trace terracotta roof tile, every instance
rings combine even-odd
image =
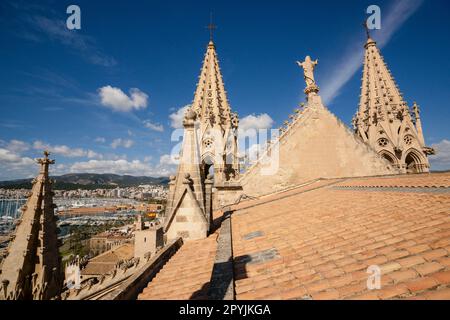
[[[432,278],[436,279],[438,283],[443,284],[450,284],[450,270],[446,271],[444,271],[435,273],[431,275]]]
[[[209,283],[216,253],[216,245],[217,232],[202,240],[187,241],[159,272],[138,297],[139,300],[173,299],[174,300],[199,299],[205,299],[209,287]]]
[[[321,181],[251,200],[244,201],[230,208],[234,211],[231,217],[235,293],[237,299],[450,299],[450,213],[450,173],[416,175],[326,180]],[[138,299],[205,299],[214,262],[217,233],[205,239],[185,243],[169,261],[141,294]],[[369,290],[367,286],[369,275],[366,268],[376,264],[381,270],[381,289]]]
[[[405,258],[396,261],[403,267],[406,268],[421,264],[422,263],[426,262],[425,261],[422,256],[416,255],[412,255],[414,256],[409,256]]]
[[[411,269],[406,269],[408,270],[402,270],[394,272],[389,274],[390,278],[393,279],[395,283],[403,282],[404,281],[414,279],[419,276],[417,272],[416,271]]]
[[[378,295],[379,299],[389,299],[397,297],[404,295],[407,295],[409,292],[408,287],[404,284],[395,284],[397,285],[390,286],[379,290]]]
[[[425,278],[416,279],[412,281],[408,282],[405,283],[406,287],[413,293],[417,291],[422,291],[433,288],[437,287],[439,285],[439,281],[431,277],[423,277]]]
[[[298,286],[294,288],[288,288],[287,290],[283,290],[281,294],[281,296],[282,298],[287,300],[289,299],[293,299],[300,298],[306,295],[307,291],[306,290],[303,286]]]
[[[339,184],[341,186],[370,186],[387,187],[391,186],[408,187],[416,188],[421,187],[450,187],[450,175],[447,173],[442,173],[440,174],[423,174],[411,176],[410,175],[398,176],[393,176],[370,178],[356,178],[349,181],[346,181]]]
[[[393,188],[378,191],[337,188],[323,183],[323,187],[315,188],[303,187],[285,194],[276,194],[266,197],[266,201],[247,201],[232,214],[233,247],[235,255],[244,256],[269,245],[279,251],[280,259],[275,268],[289,271],[282,274],[294,275],[296,282],[269,271],[276,266],[268,265],[265,273],[273,279],[273,285],[284,299],[301,298],[308,294],[314,299],[393,299],[418,297],[426,299],[425,293],[438,290],[447,281],[449,266],[450,228],[449,224],[450,192],[437,193],[420,190],[416,192],[405,190],[399,192]],[[409,187],[433,186],[444,181],[450,188],[450,174],[429,174],[411,176],[350,179],[343,182],[334,181],[340,186],[370,186],[377,185],[391,187],[403,185]],[[376,265],[381,269],[381,290],[371,290],[367,289],[367,266]],[[241,237],[252,232],[259,232],[265,236],[249,240],[244,244]],[[247,278],[235,282],[256,278],[257,273],[247,272]],[[244,263],[239,266],[239,270],[244,272],[251,267]],[[252,287],[254,296],[258,296],[258,288]],[[446,292],[441,290],[440,296],[445,296]],[[236,291],[237,300],[242,295]]]
[[[436,262],[428,262],[426,263],[414,266],[414,270],[415,270],[422,276],[424,276],[441,270],[445,268],[440,264]]]
[[[425,294],[424,298],[428,300],[450,300],[450,288],[447,287],[442,289],[428,292]]]

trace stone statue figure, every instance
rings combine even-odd
[[[307,87],[314,85],[315,85],[314,74],[314,69],[315,67],[318,63],[318,58],[314,61],[311,60],[310,56],[306,56],[305,61],[303,62],[296,61],[298,65],[303,68],[304,72],[304,78],[307,85]]]

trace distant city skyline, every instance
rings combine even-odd
[[[0,97],[2,116],[0,120],[0,180],[20,179],[35,176],[38,168],[32,159],[41,155],[43,149],[49,149],[57,163],[51,168],[51,175],[88,172],[156,176],[167,176],[176,170],[169,153],[178,142],[170,141],[173,130],[181,127],[183,112],[192,99],[203,58],[210,35],[206,28],[212,11],[217,28],[214,37],[231,108],[239,114],[241,128],[278,128],[304,99],[302,72],[294,62],[308,55],[319,60],[316,79],[326,106],[349,126],[359,103],[362,58],[365,33],[361,25],[368,5],[377,4],[381,9],[382,28],[371,32],[409,105],[416,101],[420,105],[426,142],[437,149],[438,155],[430,157],[431,170],[450,170],[450,109],[445,107],[450,98],[450,93],[447,87],[450,82],[450,45],[441,39],[447,39],[450,25],[450,4],[446,1],[401,0],[397,1],[355,1],[342,4],[319,1],[315,4],[319,10],[299,1],[282,3],[247,1],[208,2],[202,1],[191,3],[176,1],[172,3],[77,1],[82,13],[81,30],[68,30],[65,24],[67,7],[72,3],[65,1],[3,1],[0,5],[0,34],[4,41],[0,55]]]

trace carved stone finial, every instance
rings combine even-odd
[[[189,108],[189,110],[188,108],[185,114],[185,120],[195,120],[197,115],[196,114],[192,109],[193,108]]]
[[[184,177],[183,184],[191,184],[192,182],[191,177],[189,173],[185,173]]]

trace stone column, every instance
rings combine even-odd
[[[419,141],[421,145],[422,148],[423,146],[424,148],[425,144],[422,127],[420,116],[420,111],[418,105],[414,101],[413,109],[415,116],[416,123],[415,124]]]
[[[170,214],[173,209],[172,206],[173,199],[175,195],[176,177],[172,175],[169,179],[170,180],[168,185],[169,185],[168,199],[167,199],[165,211],[164,215],[164,219],[166,219]]]
[[[206,218],[208,222],[208,231],[210,231],[212,226],[213,221],[212,206],[212,197],[213,179],[212,175],[208,175],[207,178],[204,183],[205,183],[205,212]]]

